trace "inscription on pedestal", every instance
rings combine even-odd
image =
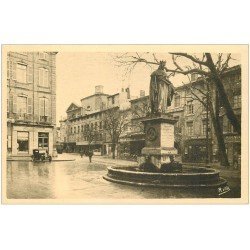
[[[161,124],[161,147],[174,147],[174,125],[170,124]]]

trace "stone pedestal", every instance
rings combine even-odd
[[[162,164],[170,162],[170,156],[173,156],[177,154],[177,150],[174,147],[174,124],[178,121],[171,117],[165,115],[161,115],[161,116],[145,118],[142,122],[144,123],[144,129],[146,137],[145,139],[146,145],[142,150],[142,154],[145,159],[146,155],[151,157],[151,162],[158,168],[160,168]]]

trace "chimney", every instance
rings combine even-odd
[[[140,90],[140,97],[145,97],[145,90]]]
[[[103,92],[103,85],[99,85],[95,86],[95,94],[102,94]]]
[[[130,99],[130,91],[129,87],[124,90],[127,92],[127,99]]]

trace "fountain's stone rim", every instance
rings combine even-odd
[[[111,177],[107,175],[102,177],[105,179],[105,180],[119,184],[124,184],[134,186],[156,187],[173,188],[213,188],[218,189],[216,188],[227,186],[227,181],[223,178],[220,177],[219,181],[215,183],[210,183],[206,184],[200,183],[202,184],[168,184],[164,183],[146,182],[142,182],[132,181],[117,179]]]
[[[196,166],[188,167],[186,165],[186,168],[199,170],[206,170],[209,172],[202,172],[184,173],[168,173],[152,172],[148,172],[136,171],[134,170],[138,167],[123,167],[109,166],[111,167],[107,167],[108,171],[113,171],[121,173],[125,173],[138,175],[161,176],[183,176],[188,175],[186,176],[199,175],[213,175],[218,174],[221,172],[218,170],[212,169],[204,167],[194,167]],[[129,169],[124,169],[124,168],[128,168]]]
[[[217,197],[224,193],[228,192],[230,189],[227,184],[227,181],[219,176],[219,171],[215,169],[205,168],[207,167],[186,166],[185,169],[196,170],[196,172],[189,173],[170,173],[148,172],[144,172],[136,171],[137,167],[111,166],[107,167],[108,171],[107,175],[103,176],[104,179],[110,182],[127,185],[134,186],[143,187],[158,188],[177,189],[181,189],[185,191],[187,189],[191,189],[195,192],[205,192],[204,195],[209,196],[212,194],[213,197]],[[203,172],[198,173],[199,170]]]

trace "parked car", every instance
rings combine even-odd
[[[37,162],[41,161],[42,162],[47,161],[51,162],[52,161],[52,157],[48,154],[48,150],[44,150],[44,149],[41,150],[37,149],[33,149],[33,155],[31,157],[33,162]]]

